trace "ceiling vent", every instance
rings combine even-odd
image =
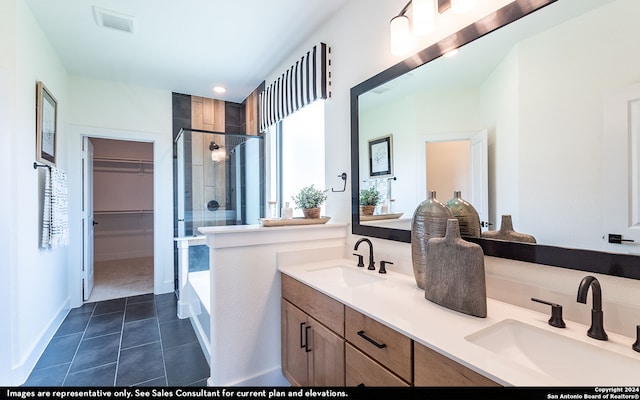
[[[100,26],[118,30],[124,32],[133,33],[135,24],[135,17],[109,10],[93,6],[93,12],[96,23]]]

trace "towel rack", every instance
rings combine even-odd
[[[36,169],[40,167],[45,167],[49,169],[51,172],[51,168],[53,168],[49,165],[43,164],[39,164],[36,162],[33,163],[33,168]]]

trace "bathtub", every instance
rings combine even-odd
[[[189,310],[188,312],[189,318],[208,363],[210,364],[210,345],[211,341],[210,332],[210,320],[211,316],[210,309],[210,270],[203,270],[205,271],[189,272],[186,288],[188,298]]]
[[[210,364],[211,357],[210,346],[210,322],[211,318],[210,305],[210,275],[208,261],[208,249],[204,252],[207,257],[202,257],[202,246],[207,246],[204,236],[195,236],[193,237],[174,238],[178,249],[178,299],[177,316],[181,319],[189,318],[208,363]],[[200,251],[193,251],[200,247]]]

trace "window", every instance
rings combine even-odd
[[[287,201],[294,210],[294,217],[303,215],[301,210],[296,210],[292,198],[301,188],[313,184],[316,188],[324,189],[325,182],[324,101],[318,100],[292,114],[278,123],[270,127],[266,135],[269,157],[267,174],[268,178],[267,201],[276,200],[280,209]]]

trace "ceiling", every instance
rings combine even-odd
[[[72,75],[164,89],[176,92],[236,102],[241,102],[315,30],[340,9],[349,0],[81,0],[64,0],[64,7],[59,1],[43,0],[25,0],[67,70]],[[94,6],[135,17],[135,25],[133,33],[97,26],[93,14]],[[215,94],[211,89],[216,85],[227,87],[227,93]]]

